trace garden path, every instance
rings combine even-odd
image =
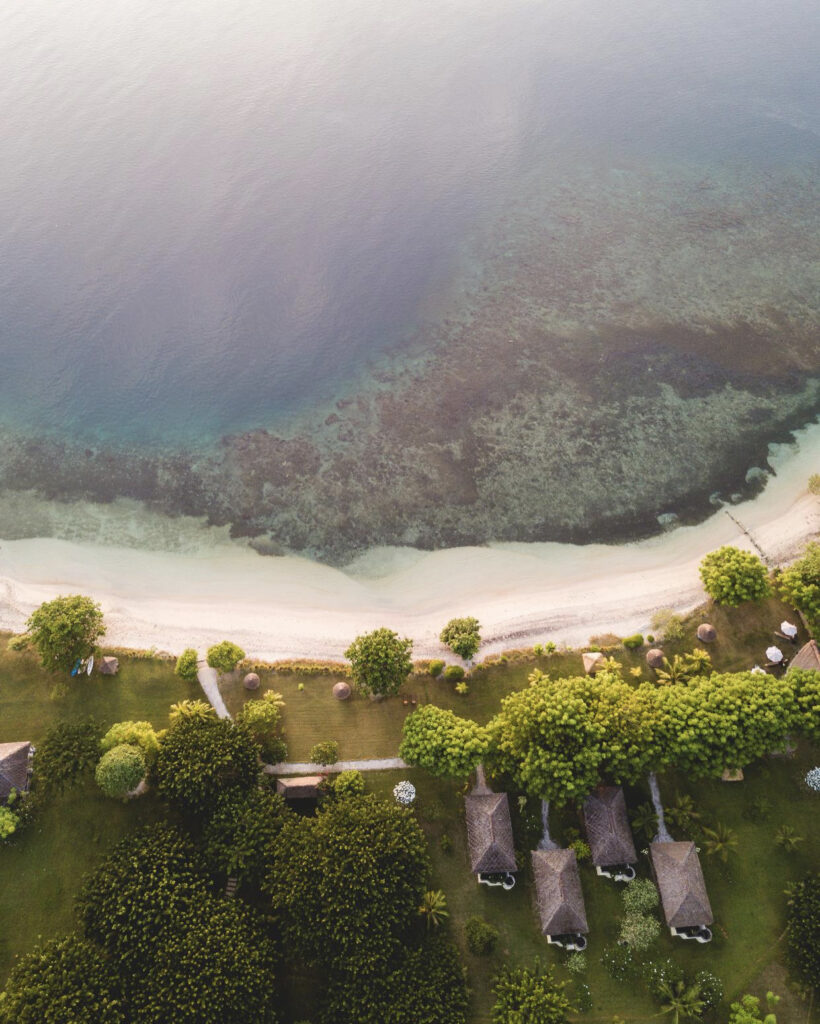
[[[205,694],[220,718],[231,718],[230,714],[219,690],[218,683],[218,675],[215,669],[207,665],[204,659],[200,659],[197,664],[197,677]]]
[[[274,775],[313,774],[329,772],[335,773],[350,770],[368,771],[381,770],[400,769],[409,767],[400,757],[392,758],[352,760],[339,761],[331,765],[321,765],[311,762],[284,762],[274,765],[266,764],[262,770],[267,774]]]

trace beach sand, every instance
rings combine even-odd
[[[761,549],[772,566],[789,561],[820,529],[820,500],[807,492],[808,477],[820,467],[820,424],[798,432],[796,444],[772,446],[770,461],[776,472],[757,499],[720,510],[698,526],[676,528],[647,541],[621,545],[509,544],[426,552],[409,549],[376,549],[342,571],[300,558],[262,557],[223,533],[197,524],[179,551],[148,550],[58,539],[3,540],[0,544],[0,628],[18,631],[36,605],[61,593],[83,592],[101,601],[108,629],[107,645],[177,652],[190,645],[200,649],[228,637],[254,657],[265,659],[340,659],[350,640],[363,631],[385,625],[413,639],[416,658],[445,654],[436,636],[452,615],[476,615],[482,624],[482,655],[546,640],[578,646],[593,634],[646,632],[653,610],[666,607],[685,613],[704,599],[697,569],[702,555],[724,544]],[[122,508],[112,507],[108,514],[123,516]]]

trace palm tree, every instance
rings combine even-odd
[[[716,856],[725,864],[728,860],[729,854],[735,851],[738,844],[737,832],[718,822],[714,829],[703,827],[704,845],[706,853],[711,856]]]
[[[425,918],[428,929],[432,927],[438,927],[449,915],[445,893],[439,889],[425,892],[422,902],[419,908],[419,914]]]
[[[638,806],[632,818],[632,826],[635,831],[644,835],[647,839],[651,840],[657,829],[657,816],[653,806],[650,802],[646,802]]]
[[[685,659],[690,670],[692,676],[702,676],[710,674],[712,670],[712,663],[710,655],[706,650],[699,648],[694,648],[692,652],[686,655]]]
[[[784,824],[777,832],[775,836],[775,840],[777,845],[783,848],[784,852],[791,853],[796,852],[798,845],[804,841],[804,837],[798,835],[792,827]]]
[[[679,655],[674,655],[671,661],[666,656],[663,661],[663,668],[656,669],[656,674],[658,681],[669,684],[686,682],[691,677],[691,671],[687,662],[684,658]]]
[[[673,1017],[673,1024],[680,1024],[681,1019],[697,1017],[701,1014],[705,1006],[704,1000],[700,998],[700,986],[696,984],[688,985],[683,981],[678,981],[674,984],[666,983],[660,989],[662,1000],[661,1014],[671,1013]]]
[[[667,816],[673,824],[685,831],[691,831],[695,823],[699,821],[701,815],[696,811],[693,799],[689,794],[679,794],[676,798],[675,804],[666,811]]]

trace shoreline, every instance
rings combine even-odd
[[[202,649],[226,637],[241,645],[250,657],[265,660],[339,660],[356,634],[384,625],[413,638],[415,659],[446,654],[436,636],[448,618],[474,614],[482,624],[482,656],[547,640],[579,647],[592,635],[611,632],[621,636],[646,631],[653,611],[663,607],[686,613],[705,599],[696,568],[702,556],[723,544],[762,549],[772,566],[789,562],[820,529],[820,499],[807,493],[808,476],[820,467],[820,423],[797,432],[795,444],[773,446],[769,460],[776,471],[757,498],[721,509],[699,525],[679,527],[649,540],[617,545],[514,544],[424,552],[409,548],[375,549],[342,570],[295,557],[260,557],[249,547],[219,537],[198,551],[174,552],[98,546],[46,538],[0,542],[0,628],[18,632],[34,607],[60,593],[83,592],[101,602],[107,625],[106,642],[115,647],[163,650],[175,654],[190,645]]]

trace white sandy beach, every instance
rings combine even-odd
[[[648,541],[623,545],[509,544],[425,553],[402,548],[373,551],[344,572],[302,559],[262,557],[218,532],[189,521],[175,551],[156,551],[54,539],[0,541],[0,628],[18,631],[37,604],[61,593],[81,592],[94,596],[104,607],[109,645],[158,649],[176,653],[188,645],[200,648],[227,637],[242,645],[250,656],[266,659],[305,658],[339,659],[353,636],[383,624],[413,638],[417,658],[444,653],[436,637],[446,619],[462,613],[478,616],[485,639],[481,654],[548,640],[579,646],[593,633],[646,631],[653,611],[664,606],[686,612],[704,599],[696,568],[703,554],[725,543],[751,549],[752,542],[723,509],[698,526],[679,528]],[[813,425],[798,434],[798,444],[773,448],[771,460],[777,472],[757,499],[727,509],[752,536],[773,566],[790,560],[820,529],[820,500],[806,492],[807,477],[820,468],[820,425]],[[93,511],[94,515],[124,516],[122,507]]]

